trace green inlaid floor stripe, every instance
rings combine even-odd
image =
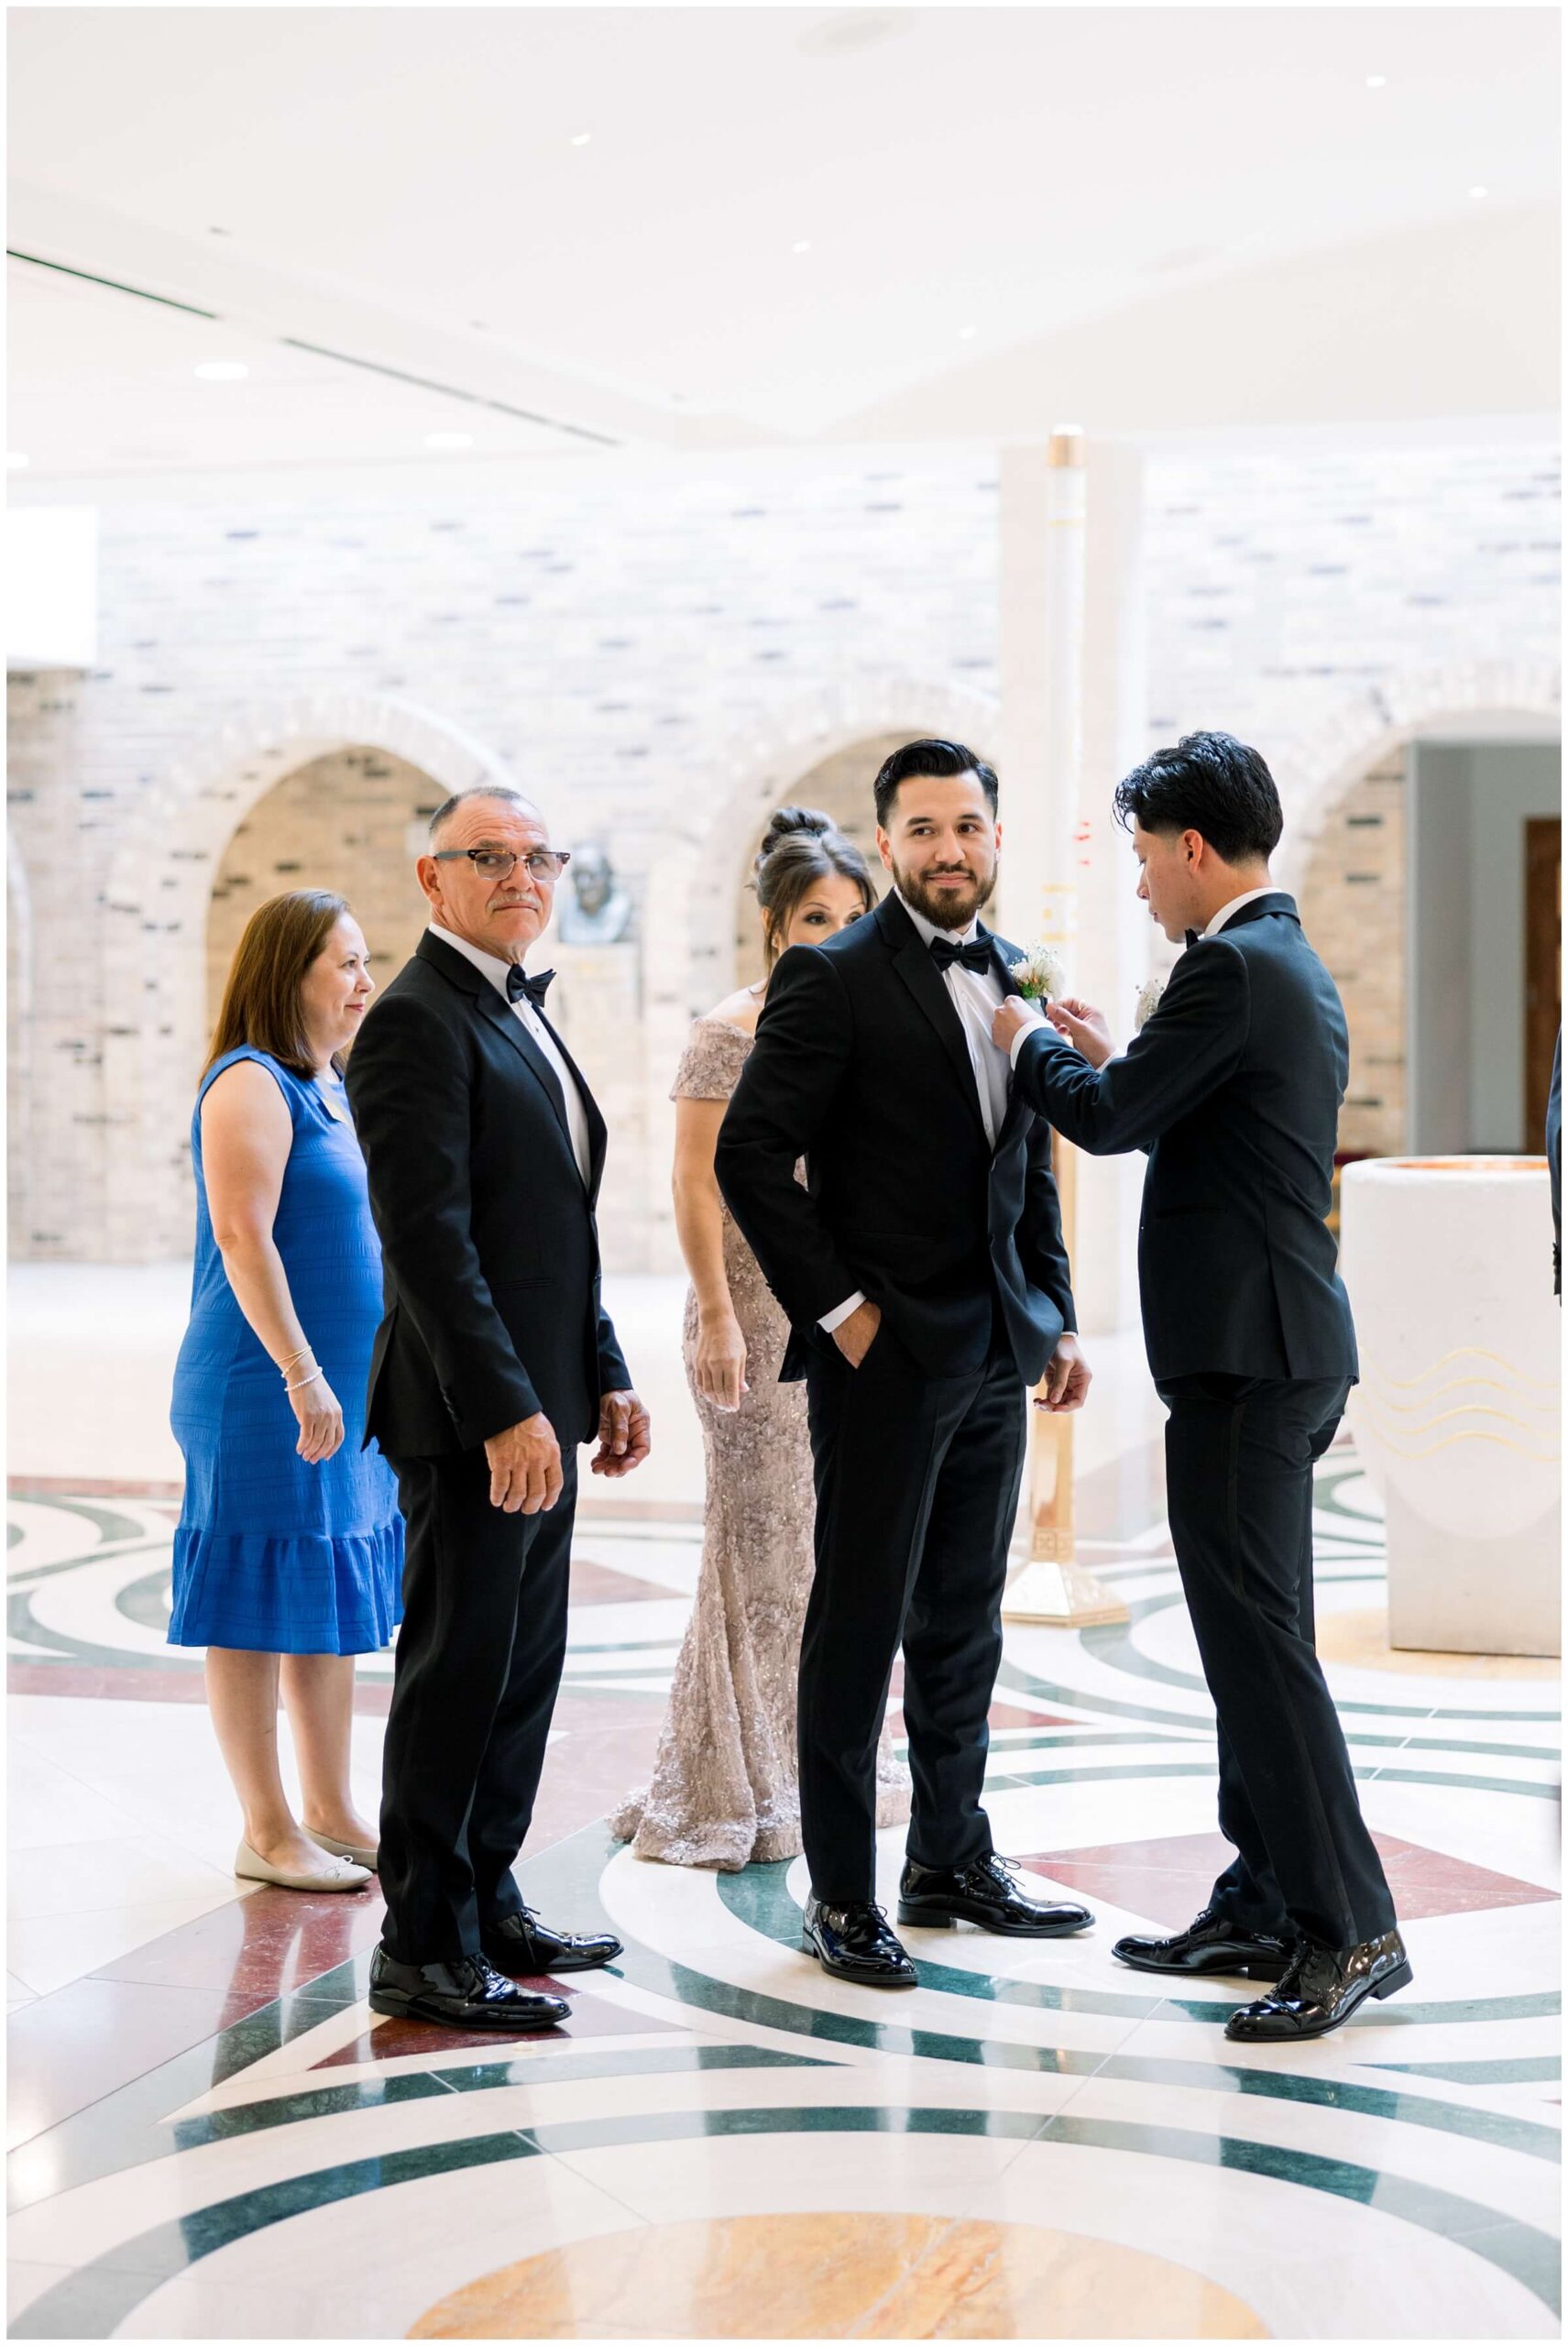
[[[1558,2310],[1558,2246],[1548,2234],[1464,2198],[1344,2159],[1172,2127],[1020,2112],[852,2105],[806,2110],[759,2109],[658,2113],[543,2126],[376,2156],[254,2189],[153,2229],[94,2260],[38,2297],[11,2327],[16,2337],[79,2336],[84,2301],[101,2321],[105,2282],[119,2284],[122,2322],[148,2295],[187,2266],[247,2236],[302,2212],[405,2183],[542,2154],[571,2155],[598,2148],[765,2135],[888,2132],[1068,2143],[1258,2176],[1351,2201],[1464,2245]]]
[[[694,2074],[733,2069],[817,2068],[834,2066],[826,2060],[762,2046],[718,2044],[554,2055],[542,2060],[522,2058],[302,2087],[300,2090],[181,2120],[171,2129],[177,2148],[186,2150],[319,2118],[456,2094],[645,2076]]]

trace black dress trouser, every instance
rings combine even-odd
[[[1213,1905],[1234,1926],[1277,1935],[1293,1929],[1336,1948],[1375,1938],[1395,1927],[1394,1906],[1379,1858],[1363,1818],[1344,1736],[1315,1650],[1311,1523],[1312,1468],[1330,1445],[1344,1407],[1346,1381],[1267,1380],[1195,1375],[1164,1383],[1168,1517],[1181,1579],[1218,1724],[1220,1827],[1239,1854],[1214,1886]]]
[[[575,1453],[564,1452],[565,1486],[554,1509],[531,1516],[497,1509],[489,1502],[489,1470],[482,1446],[456,1456],[394,1461],[406,1529],[404,1605],[384,1748],[378,1875],[387,1903],[383,1942],[395,1959],[422,1965],[479,1953],[479,1929],[522,1907],[511,1868],[530,1825],[566,1645],[569,1563],[577,1472]]]
[[[808,1407],[817,1497],[815,1575],[803,1628],[798,1700],[799,1779],[803,1840],[814,1893],[831,1906],[872,1899],[875,1891],[875,1759],[894,1664],[902,1640],[905,1658],[904,1710],[914,1792],[907,1852],[926,1867],[966,1866],[992,1847],[981,1799],[988,1745],[987,1716],[1002,1648],[1001,1605],[1025,1458],[1025,1392],[1010,1348],[998,1329],[985,1366],[968,1376],[935,1379],[922,1370],[884,1321],[860,1368],[851,1367],[830,1342],[807,1370]]]

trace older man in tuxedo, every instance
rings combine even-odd
[[[372,1358],[367,1425],[396,1470],[407,1528],[405,1606],[386,1737],[379,1870],[389,1912],[371,1970],[371,2008],[466,2027],[537,2028],[565,2016],[560,1998],[522,1990],[515,1979],[598,1966],[621,1951],[613,1935],[573,1936],[525,1908],[511,1869],[530,1824],[564,1658],[577,1448],[598,1436],[593,1472],[620,1477],[648,1454],[649,1425],[600,1299],[596,1206],[606,1151],[604,1119],[543,1006],[550,972],[530,978],[523,959],[547,923],[565,854],[552,848],[541,812],[516,793],[486,787],[460,795],[437,810],[417,872],[432,917],[414,956],[381,995],[355,1046],[346,1077],[385,1261],[386,1312]]]

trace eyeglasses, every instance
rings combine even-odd
[[[437,851],[432,859],[437,861],[468,860],[477,872],[490,881],[506,881],[521,861],[525,864],[531,877],[538,883],[553,885],[570,859],[570,850],[535,850],[523,857],[510,851],[478,848],[467,850]]]

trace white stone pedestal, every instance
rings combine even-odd
[[[1387,1513],[1389,1642],[1399,1649],[1553,1656],[1561,1652],[1560,1309],[1552,1292],[1550,1196],[1544,1159],[1525,1157],[1377,1158],[1346,1166],[1342,1178],[1342,1270],[1355,1315],[1363,1380],[1352,1392],[1347,1414],[1360,1456]]]

